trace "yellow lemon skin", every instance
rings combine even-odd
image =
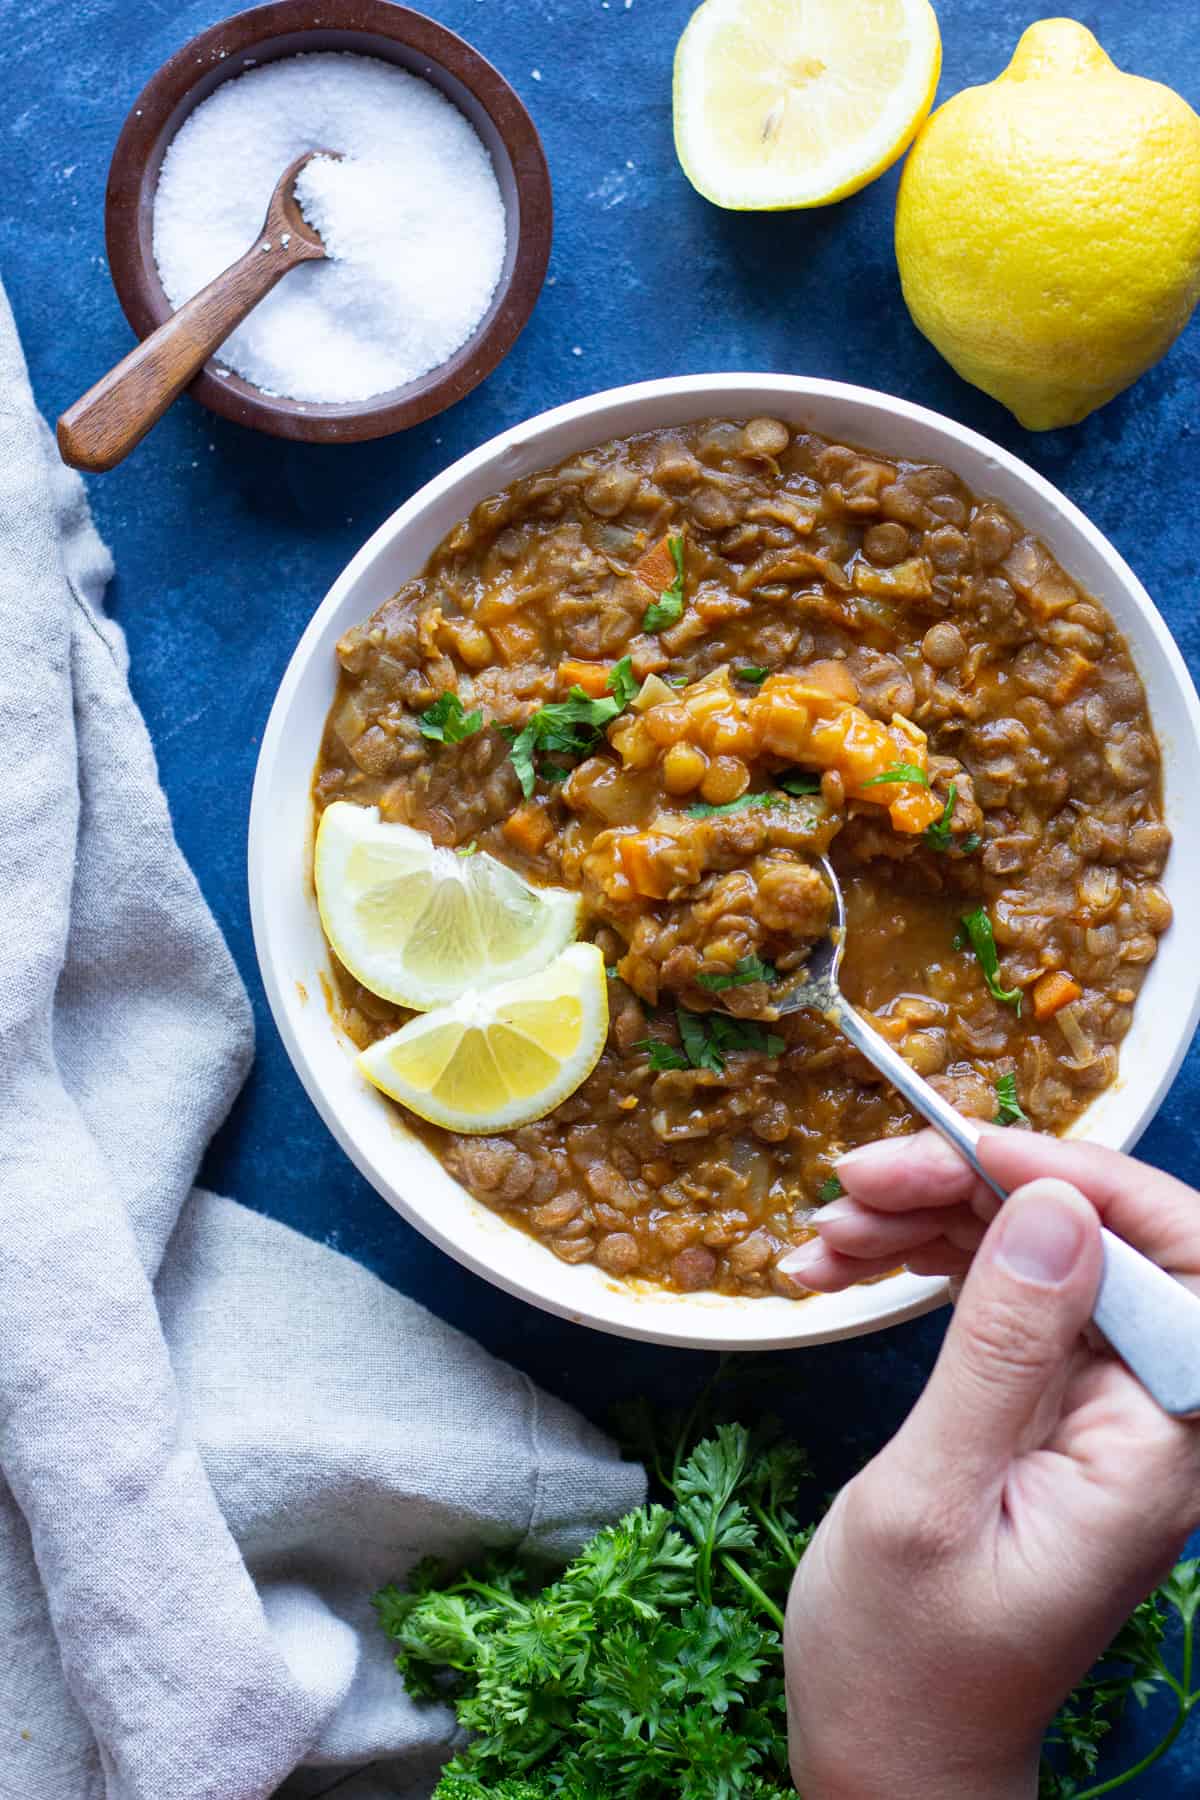
[[[904,295],[914,322],[960,374],[1004,404],[1032,431],[1075,424],[1131,384],[1169,349],[1200,298],[1200,116],[1171,88],[1118,70],[1089,30],[1070,19],[1049,19],[1031,26],[1021,38],[1009,67],[993,83],[960,92],[930,118],[913,147],[901,180],[896,217],[896,249]]]

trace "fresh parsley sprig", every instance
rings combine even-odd
[[[816,1530],[817,1499],[798,1513],[809,1471],[802,1450],[787,1442],[764,1443],[740,1425],[724,1424],[691,1445],[700,1399],[678,1433],[655,1428],[640,1447],[662,1495],[596,1535],[553,1582],[507,1553],[458,1571],[426,1559],[410,1572],[405,1590],[385,1586],[372,1602],[407,1688],[417,1700],[451,1701],[471,1740],[445,1768],[433,1800],[745,1800],[796,1800],[788,1776],[781,1637],[788,1586]],[[1133,1614],[1104,1657],[1056,1716],[1045,1742],[1039,1789],[1041,1800],[1095,1800],[1138,1781],[1171,1750],[1200,1702],[1194,1682],[1200,1563],[1187,1559]],[[1103,1775],[1100,1764],[1103,1742],[1126,1706],[1168,1697],[1171,1712],[1159,1742],[1124,1771]]]
[[[979,964],[990,993],[999,1002],[1013,1006],[1017,1016],[1021,1016],[1024,995],[1019,988],[1004,989],[999,980],[999,957],[990,918],[983,904],[962,916],[960,930],[955,934],[954,947],[960,949],[971,948]]]
[[[425,738],[453,745],[477,733],[483,726],[483,715],[480,709],[465,714],[461,699],[455,692],[447,690],[432,705],[418,716],[418,730]]]
[[[632,672],[631,658],[626,656],[615,664],[607,680],[608,694],[599,698],[590,698],[580,686],[573,686],[564,701],[545,704],[532,714],[519,733],[509,729],[510,757],[526,798],[532,796],[540,772],[562,778],[564,759],[575,762],[593,750],[603,731],[625,710],[640,687]],[[539,768],[541,758],[554,759],[548,771]]]
[[[674,580],[660,595],[658,599],[647,606],[643,618],[643,630],[647,633],[656,633],[678,622],[682,615],[684,607],[684,582],[685,578],[684,543],[682,536],[676,535],[668,538],[668,546],[676,571]]]

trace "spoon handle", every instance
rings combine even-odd
[[[296,233],[287,245],[264,234],[247,252],[157,328],[58,418],[57,440],[64,463],[96,473],[112,469],[130,453],[252,308],[299,262],[320,258],[324,253]]]
[[[1107,1340],[1166,1413],[1184,1418],[1200,1413],[1200,1297],[1109,1230],[1101,1228],[1104,1264],[1092,1318]],[[910,1105],[947,1139],[979,1176],[1003,1200],[1007,1192],[980,1165],[978,1151],[983,1133],[939,1095],[839,993],[824,1016],[901,1092]]]

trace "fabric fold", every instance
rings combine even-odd
[[[148,736],[128,690],[123,636],[101,610],[111,562],[91,523],[79,478],[63,469],[33,403],[8,303],[0,296],[0,738],[19,773],[0,806],[0,909],[7,925],[0,986],[0,1637],[12,1654],[0,1658],[0,1796],[40,1800],[259,1800],[307,1761],[318,1791],[319,1770],[380,1759],[380,1793],[425,1792],[447,1741],[448,1714],[407,1701],[369,1618],[369,1593],[425,1550],[453,1556],[522,1538],[555,1554],[639,1497],[641,1476],[567,1410],[338,1255],[192,1185],[206,1143],[234,1100],[253,1054],[249,1005],[227,948],[175,843]]]

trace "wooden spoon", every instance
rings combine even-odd
[[[72,467],[101,473],[114,467],[130,453],[253,307],[293,268],[306,261],[324,259],[328,253],[319,233],[304,219],[293,192],[298,173],[313,156],[339,156],[337,152],[318,149],[296,159],[282,174],[272,195],[260,237],[247,252],[172,315],[58,418],[57,439],[62,459]]]

